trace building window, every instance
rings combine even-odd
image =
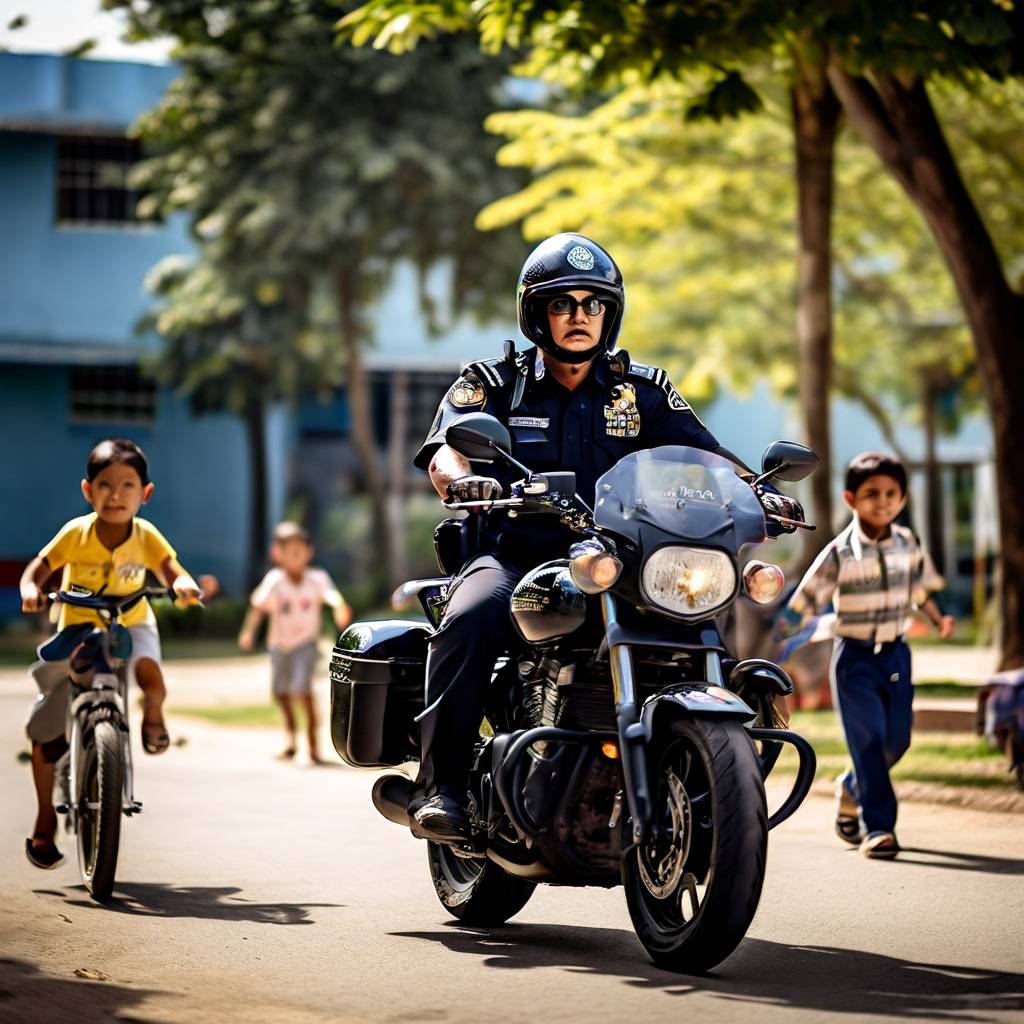
[[[57,222],[63,224],[123,224],[141,222],[136,213],[136,204],[143,194],[128,187],[129,170],[141,157],[140,147],[137,140],[120,137],[60,137],[57,141]]]
[[[156,386],[152,380],[142,375],[137,366],[113,366],[96,368],[76,367],[71,368],[69,396],[69,414],[72,422],[97,423],[153,424],[156,414]]]

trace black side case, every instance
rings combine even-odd
[[[427,641],[431,631],[426,624],[401,619],[354,624],[346,629],[333,649],[330,663],[331,697],[331,734],[335,749],[344,761],[355,767],[389,767],[419,757],[418,726],[413,719],[423,710]]]

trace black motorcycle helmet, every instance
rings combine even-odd
[[[519,326],[524,337],[562,362],[576,364],[586,362],[602,352],[611,351],[615,345],[623,316],[625,298],[621,272],[609,254],[593,241],[579,234],[561,233],[548,238],[537,246],[525,261],[517,284],[517,306]],[[604,300],[606,305],[602,334],[597,345],[583,352],[571,352],[557,345],[551,335],[547,315],[547,302],[551,297],[576,289],[587,289]]]

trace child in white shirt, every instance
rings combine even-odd
[[[339,630],[344,629],[352,619],[352,611],[326,572],[310,565],[314,551],[307,532],[296,523],[282,522],[274,531],[271,556],[276,566],[269,571],[251,595],[250,606],[239,636],[240,647],[247,652],[253,649],[258,628],[264,617],[269,617],[267,644],[271,657],[273,695],[282,710],[287,738],[280,759],[293,759],[296,753],[296,725],[293,701],[302,705],[306,718],[311,763],[319,764],[316,734],[316,716],[311,684],[318,654],[317,643],[321,628],[321,608],[326,604],[332,608],[334,621]]]

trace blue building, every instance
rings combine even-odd
[[[140,113],[154,105],[177,72],[176,67],[41,55],[0,54],[0,221],[5,233],[0,255],[0,417],[10,452],[0,463],[0,485],[7,500],[0,509],[0,617],[17,614],[16,582],[25,563],[65,520],[85,510],[78,486],[88,449],[102,436],[129,435],[145,447],[157,488],[146,513],[171,539],[192,571],[217,573],[228,592],[244,587],[250,518],[248,453],[241,422],[229,414],[193,418],[186,402],[152,383],[140,365],[158,339],[140,336],[134,327],[152,300],[143,287],[147,271],[163,257],[193,251],[184,217],[151,223],[138,220],[126,173],[140,152],[126,132]],[[367,356],[377,438],[397,495],[419,495],[424,518],[437,514],[425,480],[409,463],[441,396],[464,360],[498,354],[513,325],[513,281],[509,281],[509,321],[483,330],[467,318],[452,325],[441,341],[431,339],[416,306],[417,286],[412,269],[398,269],[373,321],[383,326]],[[268,418],[270,516],[297,508],[316,526],[342,534],[359,485],[344,398],[322,405],[310,400],[296,410],[275,409]],[[942,545],[949,580],[966,605],[971,588],[974,472],[992,450],[987,424],[978,416],[955,437],[940,442],[948,526]],[[796,416],[762,386],[749,398],[725,395],[699,411],[710,428],[752,465],[771,438],[800,435]],[[853,453],[887,444],[864,412],[848,403],[836,402],[833,429],[837,475]],[[901,427],[900,442],[914,460],[924,457],[923,432]],[[343,582],[359,572],[334,547],[334,568]],[[441,267],[433,284],[440,297],[447,291]]]
[[[4,588],[4,612],[11,613],[19,569],[68,518],[87,510],[78,488],[88,450],[102,436],[119,435],[135,438],[148,453],[156,488],[146,514],[169,535],[187,566],[221,575],[227,587],[240,586],[245,547],[246,448],[240,422],[229,416],[191,417],[186,404],[145,377],[138,364],[156,340],[137,336],[135,326],[150,301],[143,286],[146,273],[163,256],[192,250],[183,217],[159,223],[137,221],[125,175],[138,156],[137,144],[125,134],[139,113],[156,103],[176,72],[174,67],[74,59],[59,56],[2,54],[0,58],[0,220],[5,232],[0,257],[0,412],[10,454],[0,464],[0,486],[8,497],[0,514],[0,587]],[[272,470],[278,504],[282,487],[283,445],[275,443]],[[270,428],[279,435],[285,426],[279,415]]]
[[[227,591],[238,593],[244,587],[250,518],[248,453],[242,423],[232,415],[191,416],[187,402],[147,378],[143,363],[159,342],[155,336],[139,336],[136,325],[153,300],[143,286],[147,272],[165,256],[193,252],[185,216],[159,222],[139,221],[126,175],[141,153],[127,130],[141,113],[155,105],[178,71],[175,66],[0,53],[0,221],[5,231],[0,256],[0,420],[11,445],[11,456],[0,461],[0,485],[9,499],[0,510],[0,617],[18,614],[17,581],[24,565],[66,520],[87,510],[78,488],[88,450],[104,436],[130,436],[146,450],[156,488],[146,514],[169,536],[189,569],[218,575]],[[439,398],[464,360],[479,354],[476,332],[469,320],[455,325],[442,344],[433,344],[415,307],[416,284],[400,269],[384,302],[391,328],[367,357],[381,447],[400,453],[429,422]],[[320,505],[351,493],[356,484],[345,403],[340,395],[326,406],[311,400],[294,412],[279,407],[267,416],[270,521],[282,515],[289,483]],[[392,403],[389,397],[397,370],[400,389],[410,381],[403,439],[391,437]]]

